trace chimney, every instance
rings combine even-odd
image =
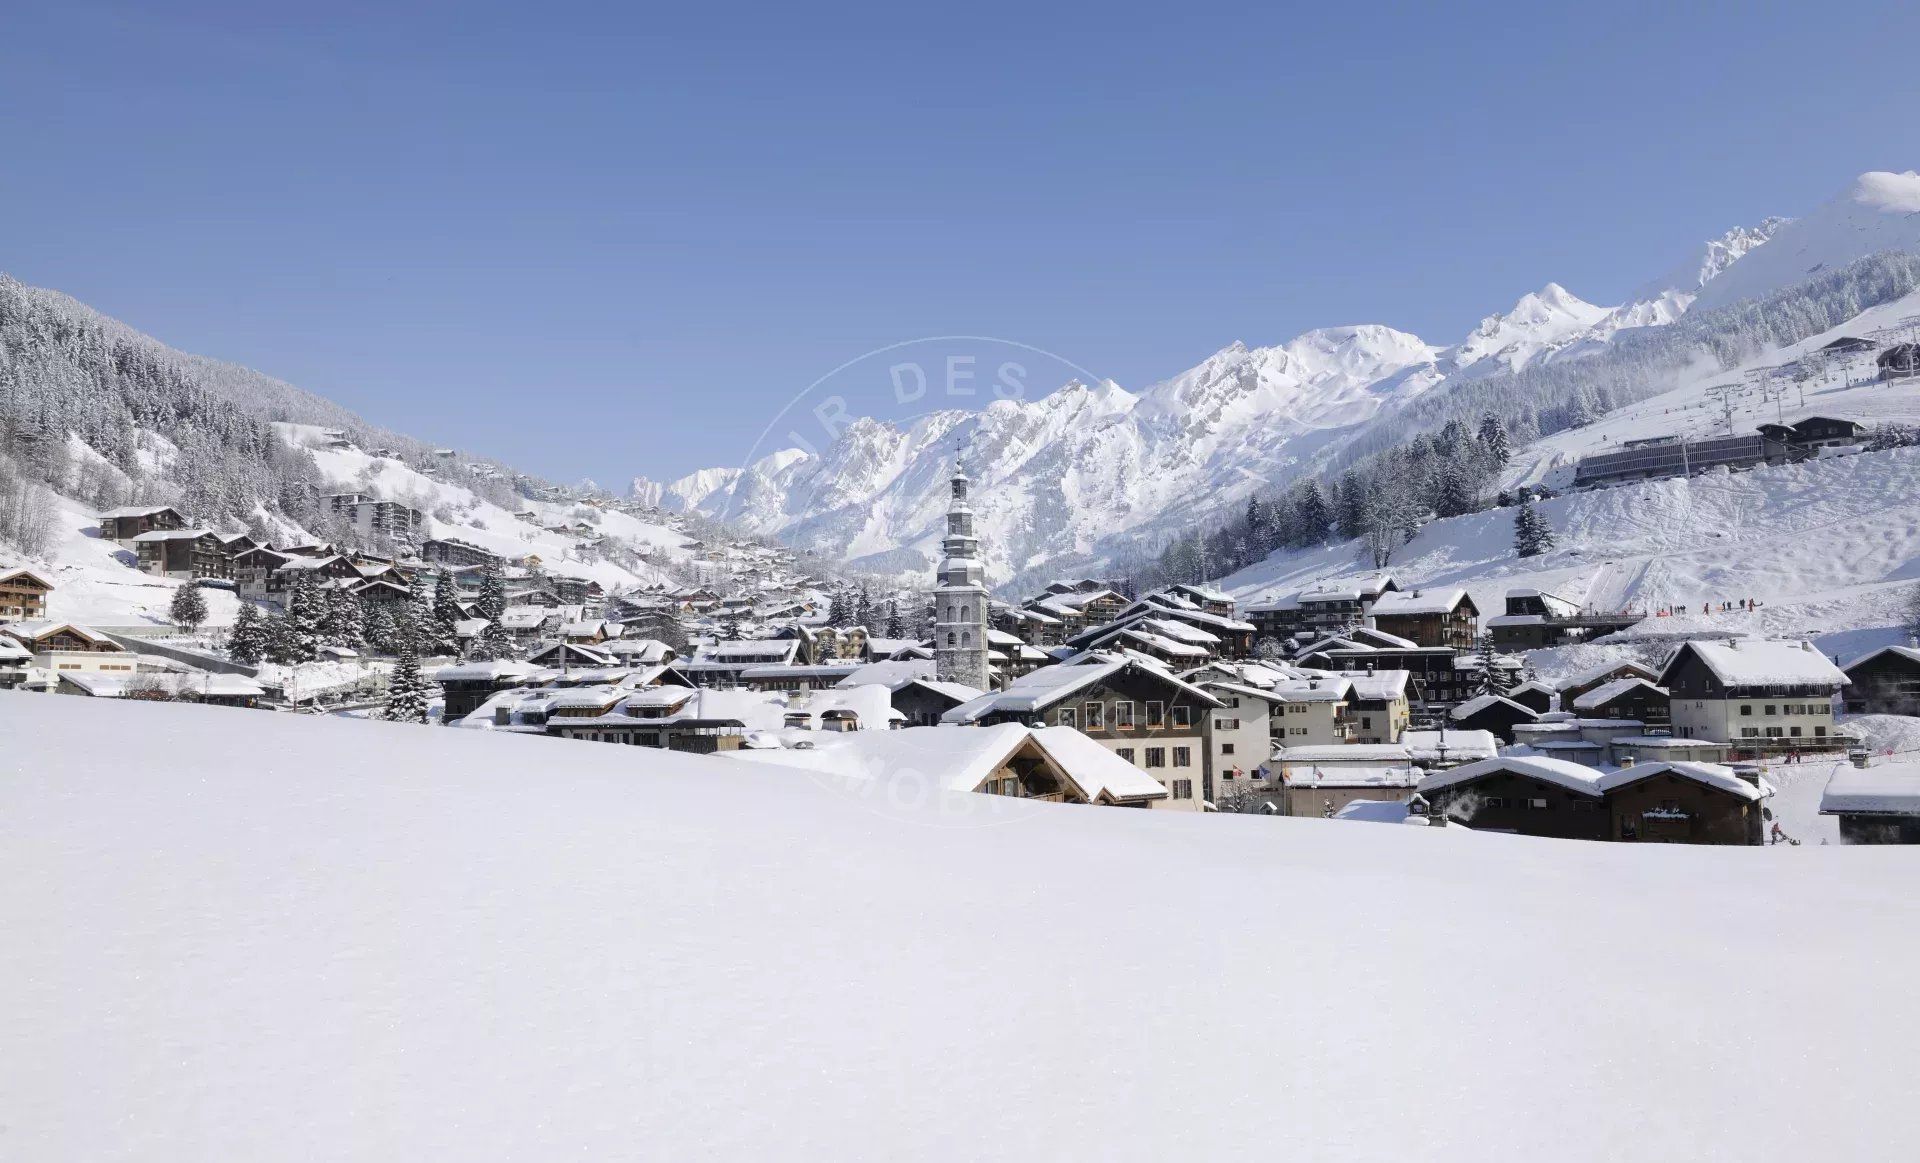
[[[1802,649],[1809,652],[1812,652],[1814,648],[1811,642],[1807,640],[1802,640],[1800,644]]]

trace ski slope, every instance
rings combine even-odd
[[[0,693],[0,932],[0,1075],[6,1156],[31,1160],[743,1158],[1865,1159],[1903,1157],[1920,1010],[1909,968],[1920,954],[1920,863],[1903,848],[1714,849],[1565,842],[1398,827],[1037,805],[984,797],[898,802],[791,770],[641,749],[267,713]],[[202,763],[208,738],[247,764]]]

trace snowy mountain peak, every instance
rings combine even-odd
[[[1770,293],[1871,254],[1920,249],[1920,173],[1876,171],[1859,175],[1847,188],[1803,218],[1779,222],[1765,245],[1748,253],[1701,288],[1695,308],[1719,307]]]
[[[1552,281],[1540,290],[1523,295],[1508,312],[1486,317],[1464,341],[1448,353],[1454,368],[1467,368],[1491,359],[1491,370],[1516,370],[1544,353],[1550,352],[1588,332],[1611,313],[1611,308],[1597,306],[1581,299]]]

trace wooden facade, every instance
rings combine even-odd
[[[47,596],[54,587],[50,581],[28,569],[17,568],[0,571],[0,621],[35,621],[45,618]]]

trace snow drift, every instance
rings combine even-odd
[[[1053,1158],[1869,1158],[1901,1154],[1920,1013],[1908,972],[1920,948],[1914,853],[1905,850],[1638,848],[1347,824],[1036,805],[982,798],[882,803],[793,771],[612,746],[215,709],[0,694],[0,998],[0,1077],[6,1154],[22,1159]]]

